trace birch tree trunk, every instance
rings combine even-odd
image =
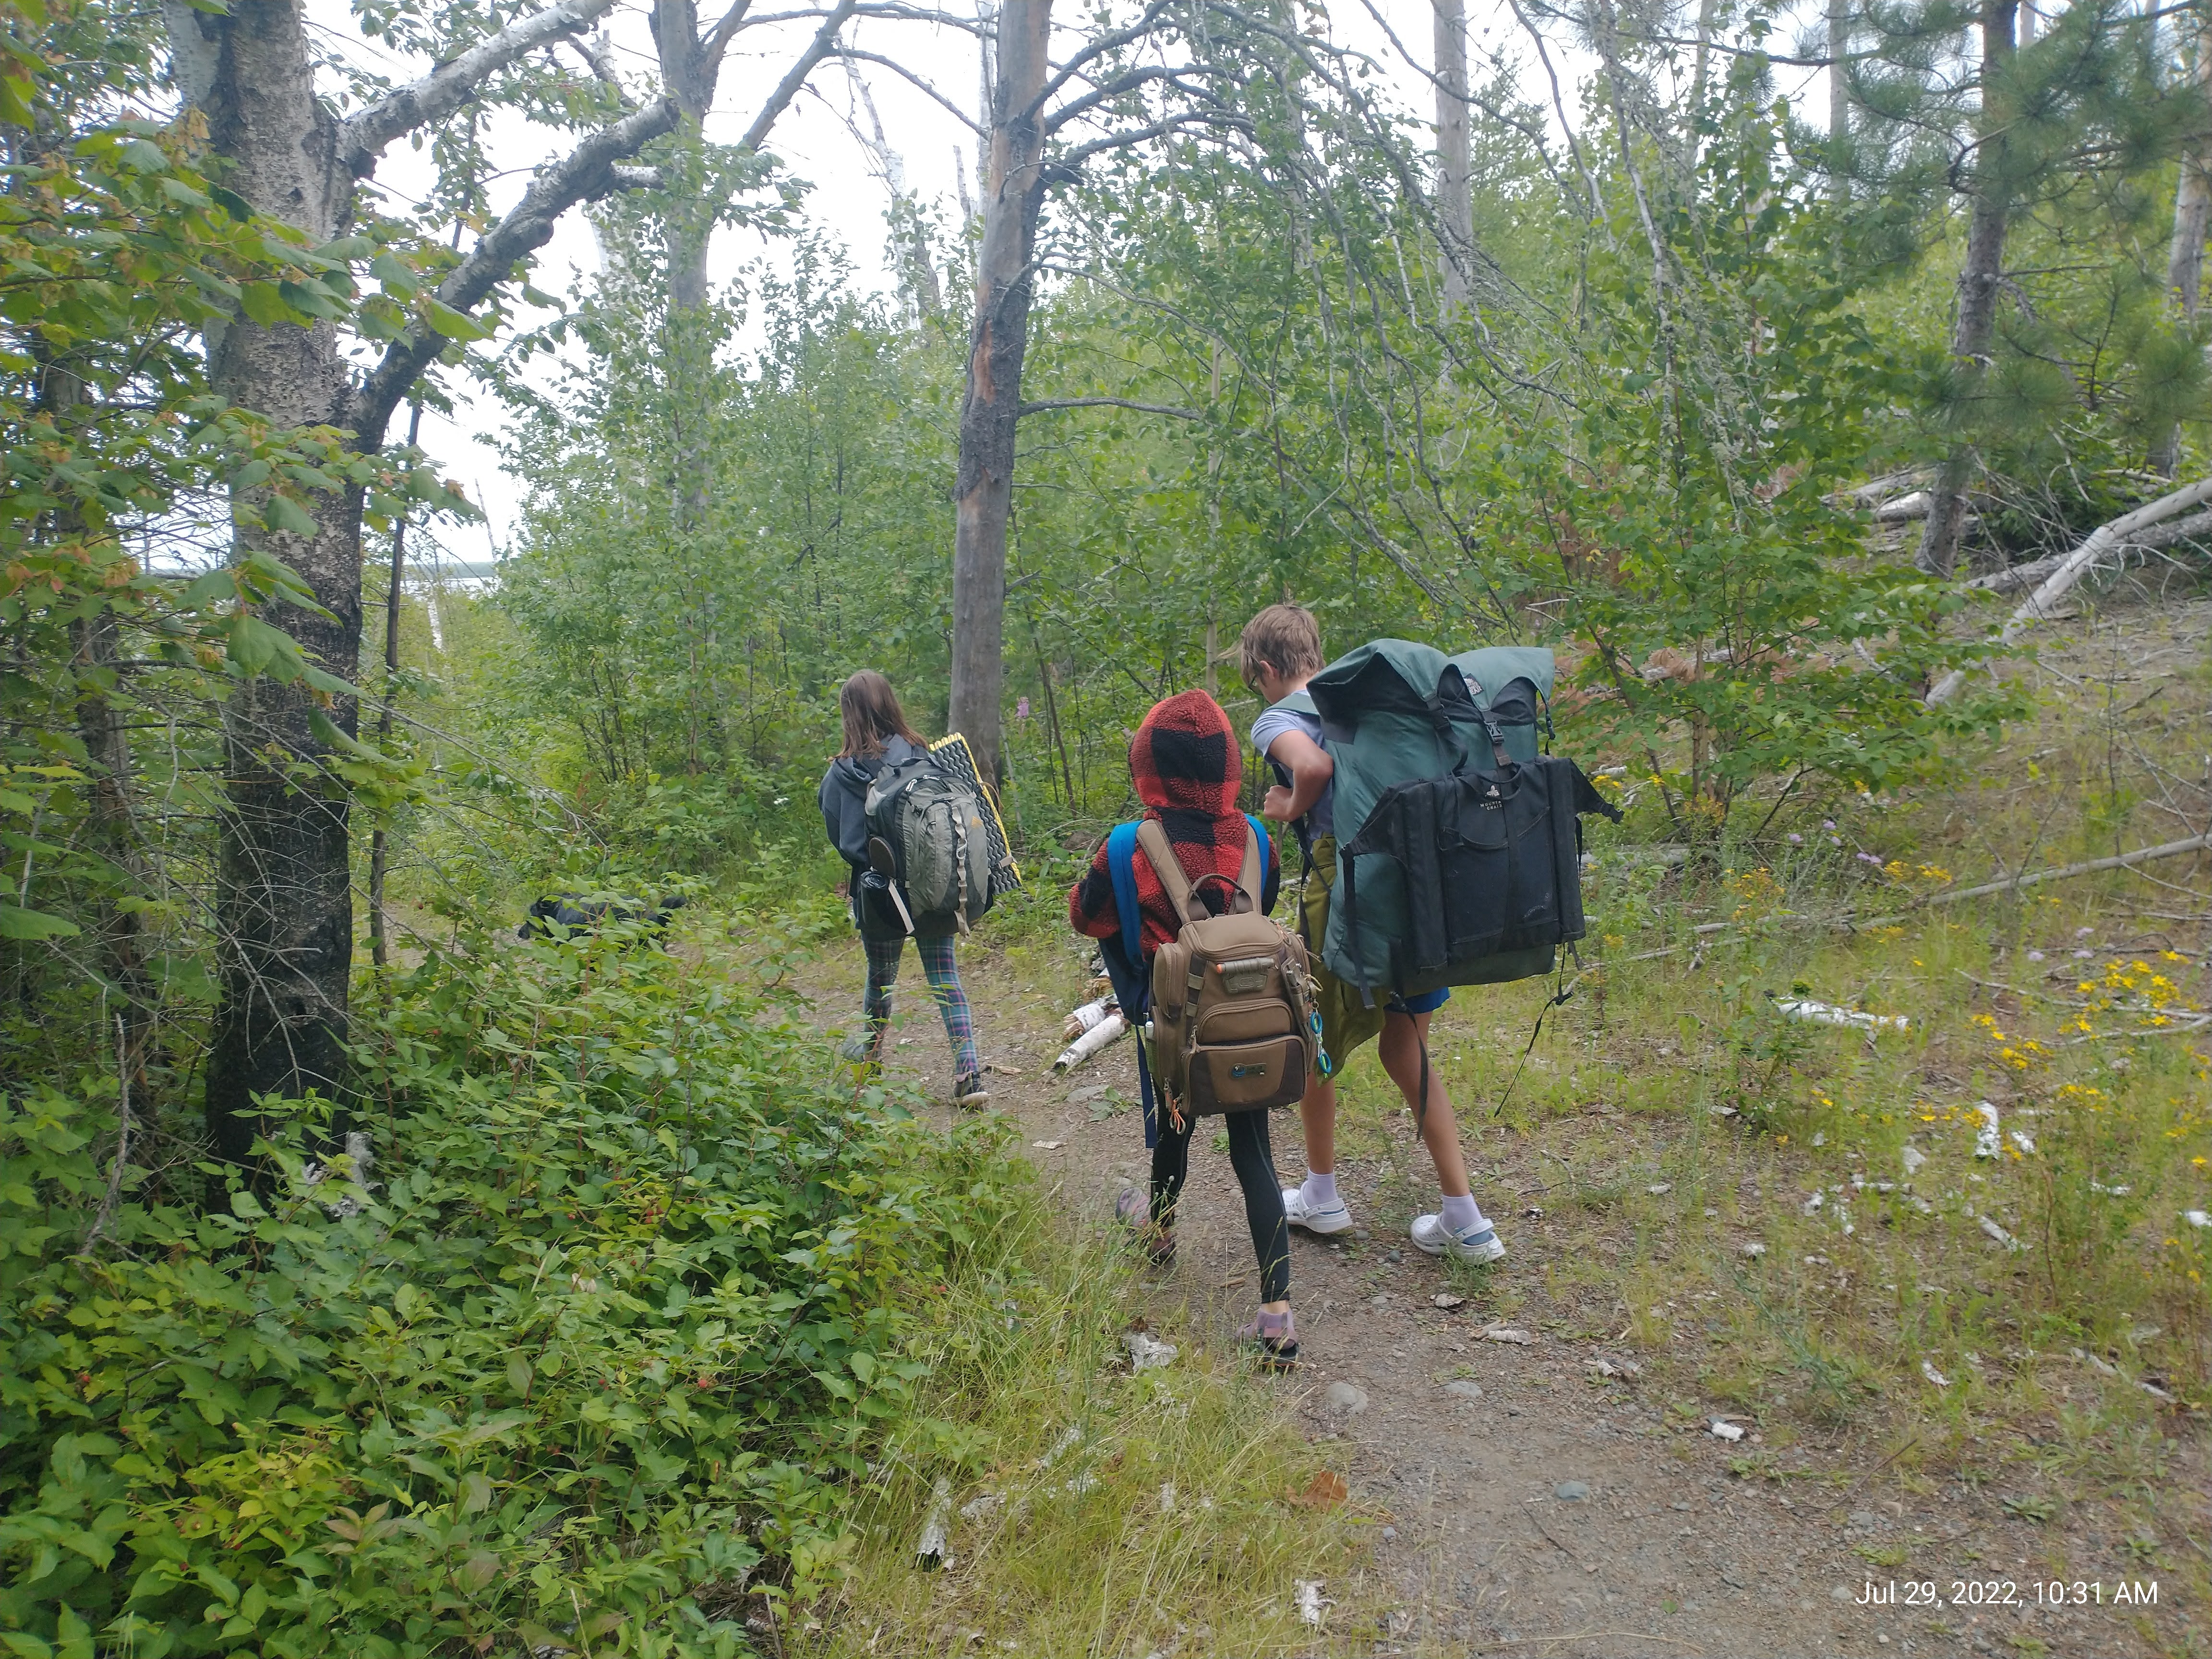
[[[1438,205],[1443,264],[1442,285],[1448,311],[1460,311],[1468,304],[1474,241],[1465,0],[1433,0],[1437,125],[1438,138]]]
[[[224,712],[228,787],[216,876],[219,994],[205,1091],[206,1119],[219,1157],[244,1164],[258,1128],[255,1095],[340,1094],[353,939],[346,797],[322,776],[327,751],[310,727],[318,697],[306,686],[258,678],[239,686]],[[170,0],[170,32],[188,94],[207,116],[210,147],[231,164],[225,180],[260,212],[298,228],[314,246],[341,234],[351,218],[354,176],[338,156],[339,126],[315,92],[304,9],[294,0],[237,0],[225,11],[200,11]],[[242,318],[210,331],[210,382],[226,400],[268,417],[276,428],[351,426],[352,386],[333,322],[259,326]],[[264,547],[302,574],[327,617],[288,605],[273,617],[328,673],[353,681],[361,628],[360,493],[351,490],[309,495],[312,535],[238,528],[240,551]],[[349,738],[356,732],[356,701],[342,696],[326,712]]]
[[[2199,27],[2191,78],[2201,106],[2193,125],[2195,132],[2181,153],[2166,281],[2169,292],[2183,321],[2193,326],[2197,319],[2208,222],[2212,222],[2212,21]],[[2152,444],[2148,463],[2160,475],[2170,478],[2177,472],[2180,439],[2179,422],[2169,422]]]
[[[1986,0],[1981,16],[1982,40],[1980,138],[1966,253],[1958,283],[1957,306],[1951,349],[1960,378],[1956,395],[1960,405],[1970,404],[1987,375],[2013,190],[2007,132],[2011,101],[2005,84],[2015,52],[2016,0]],[[1955,436],[1939,471],[1916,562],[1925,573],[1948,578],[1954,568],[1973,466],[1972,445],[1964,435]]]
[[[1000,775],[1005,574],[1021,380],[1034,290],[1033,249],[1043,188],[1042,101],[1048,72],[1050,0],[1007,0],[999,9],[989,155],[983,191],[983,229],[975,283],[975,310],[960,427],[957,477],[950,723],[966,735],[982,771],[994,781]]]

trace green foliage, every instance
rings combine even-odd
[[[846,1490],[884,1433],[907,1424],[923,1366],[908,1353],[919,1297],[949,1278],[1012,1206],[998,1127],[977,1124],[940,1139],[874,1094],[860,1105],[811,1080],[804,1036],[774,1005],[611,940],[515,950],[474,963],[434,957],[394,985],[390,1012],[362,1036],[363,1123],[387,1153],[370,1171],[308,1150],[328,1138],[327,1109],[301,1103],[272,1151],[284,1179],[260,1195],[234,1186],[226,1211],[196,1214],[135,1161],[97,1246],[88,1242],[117,1122],[112,1084],[32,1090],[0,1116],[0,1486],[5,1491],[0,1626],[26,1658],[113,1644],[145,1656],[222,1652],[423,1654],[498,1638],[656,1653],[732,1654],[745,1642],[735,1616],[748,1589],[805,1598],[836,1569]]]

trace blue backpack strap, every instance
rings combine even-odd
[[[1121,930],[1118,937],[1103,942],[1103,954],[1121,1009],[1133,1025],[1141,1027],[1147,1010],[1149,986],[1142,944],[1142,919],[1134,871],[1138,824],[1133,822],[1118,825],[1109,834],[1107,860]],[[1146,1148],[1152,1148],[1158,1141],[1158,1114],[1144,1041],[1139,1035],[1137,1045],[1140,1104]]]
[[[1255,815],[1245,814],[1246,819],[1256,839],[1261,855],[1261,884],[1263,896],[1268,877],[1273,870],[1277,860],[1270,828]]]
[[[1107,847],[1108,866],[1121,927],[1122,948],[1129,963],[1141,969],[1145,958],[1141,945],[1141,914],[1134,870],[1138,824],[1133,822],[1117,825],[1109,834]]]

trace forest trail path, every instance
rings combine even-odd
[[[2058,1613],[2034,1606],[2028,1583],[2058,1549],[2081,1565],[2117,1552],[2119,1540],[2055,1536],[2004,1511],[1997,1493],[1949,1484],[1920,1496],[1887,1479],[1879,1419],[1790,1449],[1787,1479],[1741,1479],[1730,1466],[1757,1448],[1714,1437],[1697,1380],[1705,1344],[1688,1331],[1671,1354],[1644,1356],[1615,1341],[1621,1288],[1589,1267],[1618,1249],[1619,1219],[1584,1211],[1530,1214],[1545,1194],[1544,1138],[1468,1129],[1478,1193],[1512,1252],[1498,1270],[1450,1271],[1411,1248],[1399,1212],[1434,1181],[1407,1123],[1387,1120],[1391,1158],[1342,1158],[1339,1181],[1369,1237],[1340,1243],[1292,1231],[1292,1286],[1304,1359],[1278,1387],[1284,1409],[1349,1481],[1352,1501],[1379,1515],[1374,1572],[1362,1586],[1333,1586],[1327,1651],[1569,1656],[1936,1655],[2007,1652],[2132,1655],[2154,1651],[2113,1608]],[[1116,1194],[1148,1179],[1128,1041],[1068,1077],[1049,1073],[1069,994],[986,947],[963,960],[996,1109],[1010,1115],[1058,1203],[1087,1224],[1105,1227]],[[1230,1161],[1202,1125],[1178,1224],[1179,1261],[1156,1279],[1159,1328],[1218,1349],[1251,1312],[1255,1268]],[[948,1046],[910,955],[902,975],[889,1071],[949,1100]],[[1859,1605],[1869,1580],[1904,1598],[1907,1577],[1950,1600],[1953,1578],[2014,1582],[2027,1605],[2002,1610]],[[857,1004],[862,963],[857,945],[832,947],[805,977],[823,1024],[840,1024]],[[1276,1167],[1287,1183],[1304,1175],[1297,1115],[1273,1116]],[[1485,1339],[1494,1291],[1518,1291],[1509,1322],[1533,1343]],[[1624,1166],[1643,1165],[1636,1127],[1613,1124]],[[1471,1022],[1474,997],[1464,992],[1441,1019]]]

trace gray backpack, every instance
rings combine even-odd
[[[892,868],[879,872],[890,878],[908,933],[952,928],[963,933],[989,909],[994,896],[986,805],[970,786],[925,753],[883,769],[870,784],[864,806],[872,841],[884,844]]]

